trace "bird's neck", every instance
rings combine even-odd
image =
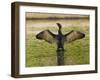
[[[58,34],[62,35],[61,28],[58,30]]]

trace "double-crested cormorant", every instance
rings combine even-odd
[[[57,50],[64,50],[64,43],[67,42],[68,43],[76,40],[81,39],[85,37],[85,34],[79,31],[75,31],[73,30],[68,33],[64,35],[63,35],[61,30],[62,28],[61,24],[59,23],[55,23],[58,25],[59,31],[58,29],[58,34],[55,34],[53,33],[49,30],[45,30],[37,34],[36,37],[37,39],[44,40],[50,43],[55,43],[53,42],[57,43]]]

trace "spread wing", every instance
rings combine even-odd
[[[64,41],[68,43],[69,43],[76,40],[81,39],[85,37],[85,34],[81,32],[72,30],[73,31],[71,31],[68,33],[64,35]]]
[[[40,40],[44,40],[50,43],[54,43],[56,40],[56,35],[54,34],[49,30],[45,30],[41,32],[36,35],[36,38]]]

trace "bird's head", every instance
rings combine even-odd
[[[62,27],[60,23],[56,23],[59,29],[63,28]]]

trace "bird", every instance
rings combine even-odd
[[[65,34],[62,33],[62,25],[60,23],[56,23],[58,27],[58,34],[55,34],[51,32],[51,31],[47,29],[40,32],[36,35],[36,39],[43,40],[45,40],[47,42],[53,44],[51,43],[56,43],[57,45],[57,50],[64,50],[64,44],[66,43],[70,43],[76,40],[81,39],[85,37],[85,34],[79,31],[73,30],[72,30],[69,32]]]

